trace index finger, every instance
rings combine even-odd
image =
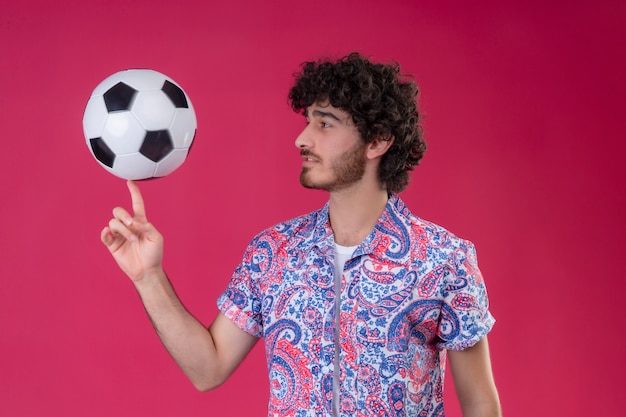
[[[135,182],[131,180],[127,181],[127,186],[130,192],[134,217],[138,219],[143,221],[147,220],[146,216],[145,207],[142,195],[139,188]]]

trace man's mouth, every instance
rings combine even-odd
[[[312,154],[312,153],[305,151],[301,151],[300,154],[304,162],[319,162],[320,158],[315,155]]]

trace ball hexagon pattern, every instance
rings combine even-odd
[[[83,128],[88,147],[99,164],[112,174],[125,179],[139,180],[165,176],[177,169],[186,159],[194,139],[197,126],[196,115],[188,95],[170,78],[156,71],[148,69],[131,69],[118,72],[105,79],[96,87],[87,103],[83,118]]]

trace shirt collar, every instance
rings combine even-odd
[[[391,259],[400,263],[406,263],[410,257],[410,239],[409,235],[410,225],[410,212],[402,200],[396,194],[391,194],[386,205],[373,230],[356,249],[354,255],[362,255],[367,254],[382,258]],[[329,220],[329,201],[324,206],[316,212],[315,226],[311,241],[312,246],[316,246],[324,252],[334,250],[334,239]]]

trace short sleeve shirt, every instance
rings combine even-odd
[[[332,416],[332,401],[335,343],[340,345],[339,412],[340,416],[443,416],[443,381],[446,349],[462,350],[475,344],[490,331],[495,321],[488,309],[488,297],[472,243],[457,237],[443,228],[413,215],[398,196],[392,194],[373,231],[358,247],[344,266],[340,293],[336,295],[334,284],[334,238],[329,224],[328,205],[307,215],[284,222],[262,232],[251,241],[225,292],[217,299],[220,310],[239,327],[250,334],[264,338],[270,385],[268,416]],[[340,297],[340,323],[339,340],[335,340],[335,297]]]

